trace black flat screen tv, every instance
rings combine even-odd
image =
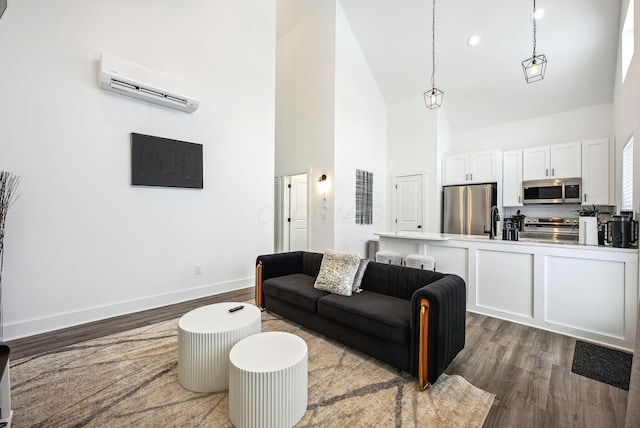
[[[148,135],[131,133],[131,175],[132,185],[190,188],[203,189],[203,145],[199,144]]]

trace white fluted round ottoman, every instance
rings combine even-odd
[[[304,340],[294,334],[283,332],[264,332],[246,338],[238,342],[231,350],[229,356],[229,410],[231,423],[237,428],[290,428],[301,420],[307,408],[308,361],[307,346]]]
[[[261,310],[252,304],[234,302],[226,302],[201,307],[191,311],[182,316],[178,323],[178,381],[184,388],[197,392],[213,392],[227,389],[229,378],[229,351],[240,340],[252,334],[261,333]],[[228,310],[239,306],[244,308],[233,312]]]

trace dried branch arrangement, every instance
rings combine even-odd
[[[2,256],[4,248],[5,224],[6,217],[9,209],[18,197],[15,192],[19,183],[19,178],[17,175],[4,171],[0,171],[0,277],[1,279],[2,263]]]
[[[4,252],[5,221],[9,209],[17,199],[18,197],[15,192],[19,183],[19,178],[17,175],[4,171],[0,171],[0,343],[3,339],[3,316],[1,290],[2,292],[2,276]]]

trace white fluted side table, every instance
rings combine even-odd
[[[290,428],[301,420],[307,408],[308,362],[307,346],[304,340],[294,334],[283,332],[264,332],[246,338],[238,342],[231,350],[229,356],[229,410],[231,423],[237,428]]]
[[[261,333],[261,310],[252,304],[233,302],[226,302],[201,307],[191,311],[182,316],[178,323],[178,381],[184,388],[197,392],[211,392],[223,390],[228,388],[229,375],[229,351],[238,341],[252,334]],[[229,308],[244,306],[241,310],[229,313]]]

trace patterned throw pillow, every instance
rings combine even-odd
[[[336,294],[347,296],[351,296],[354,279],[359,266],[361,258],[358,254],[332,251],[328,249],[324,254],[319,273],[314,284],[314,288]]]

